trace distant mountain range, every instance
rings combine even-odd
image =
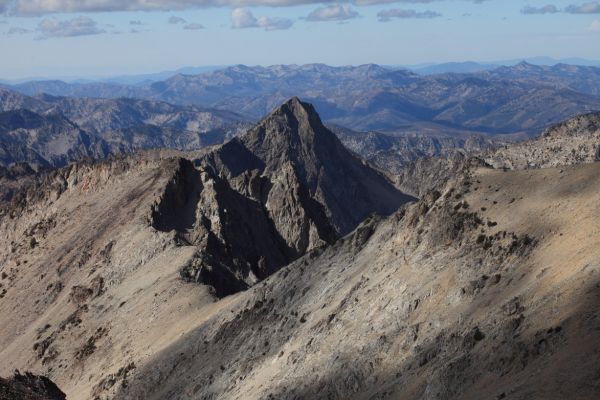
[[[488,62],[476,62],[472,61],[454,62],[436,63],[400,66],[401,68],[413,71],[423,75],[427,75],[447,73],[472,73],[495,69],[503,66],[510,67],[524,62],[530,64],[542,66],[553,66],[559,64],[567,64],[581,66],[591,66],[600,67],[600,60],[590,60],[578,58],[573,58],[557,59],[549,57],[533,57],[532,58],[505,60],[500,60]]]
[[[298,96],[316,105],[325,121],[358,131],[375,130],[394,133],[422,133],[457,136],[474,133],[534,135],[552,124],[580,113],[600,110],[600,68],[559,64],[551,67],[521,63],[513,66],[468,73],[447,73],[423,76],[407,70],[396,70],[372,64],[353,67],[333,67],[321,64],[260,67],[234,66],[211,72],[193,75],[178,74],[166,80],[135,85],[112,83],[67,83],[59,81],[40,81],[11,85],[10,89],[28,95],[45,93],[57,96],[107,98],[127,97],[232,111],[245,115],[250,119],[257,120],[287,98]]]
[[[472,73],[495,69],[501,65],[496,64],[492,64],[472,62],[453,62],[429,65],[427,66],[407,67],[411,70],[422,75],[431,75],[449,73]]]
[[[121,98],[117,99],[97,99],[85,98],[79,99],[42,95],[31,97],[0,88],[0,165],[9,165],[21,162],[27,162],[36,166],[55,167],[64,165],[69,161],[86,157],[102,158],[110,154],[127,153],[141,149],[166,147],[193,150],[209,145],[218,144],[244,131],[249,126],[245,118],[235,113],[219,110],[212,110],[194,106],[177,106],[162,102]]]
[[[456,73],[472,73],[497,68],[501,66],[512,66],[524,62],[536,65],[551,66],[558,64],[566,64],[582,66],[593,66],[600,67],[600,60],[594,60],[579,58],[564,58],[560,59],[549,57],[529,57],[524,58],[504,60],[482,61],[437,62],[406,65],[385,65],[386,68],[393,70],[404,69],[423,74]],[[0,83],[9,85],[35,81],[62,80],[69,83],[92,83],[97,82],[127,84],[138,84],[164,80],[168,79],[178,74],[191,75],[205,73],[227,68],[233,65],[207,65],[205,66],[187,66],[175,69],[138,74],[125,74],[101,76],[41,76],[8,80],[0,79]]]

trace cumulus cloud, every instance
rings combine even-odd
[[[549,14],[558,13],[559,11],[557,7],[553,5],[545,5],[547,6],[539,7],[525,6],[521,11],[522,14],[532,15],[533,14]]]
[[[182,24],[187,22],[185,19],[177,16],[171,16],[168,21],[169,24]]]
[[[411,4],[426,4],[443,1],[445,0],[352,0],[351,2],[355,5],[360,6],[364,6],[382,4],[400,3]],[[472,3],[480,4],[490,0],[466,0]]]
[[[106,31],[98,27],[97,22],[88,17],[81,16],[76,18],[60,21],[53,19],[44,19],[38,24],[37,31],[40,39],[47,38],[54,38],[71,37],[93,35],[104,33]]]
[[[359,13],[352,9],[349,5],[336,4],[331,6],[321,7],[316,9],[309,14],[306,18],[306,20],[311,21],[343,21],[359,17]]]
[[[428,10],[429,11],[419,12],[414,10],[396,9],[381,10],[377,15],[379,22],[386,22],[390,21],[395,18],[398,19],[431,19],[443,16],[442,14],[437,12]]]
[[[0,12],[8,12],[15,15],[26,16],[37,16],[58,13],[112,12],[113,11],[165,11],[184,10],[194,8],[219,7],[243,7],[260,6],[279,7],[314,4],[335,3],[339,1],[356,5],[366,5],[396,3],[425,4],[443,0],[0,0]],[[473,3],[482,3],[490,0],[464,0]]]
[[[0,0],[0,11],[10,10],[14,15],[31,16],[60,13],[100,12],[123,11],[156,11],[183,10],[192,8],[213,7],[228,7],[269,6],[276,7],[322,3],[322,0]]]
[[[430,3],[441,0],[353,0],[352,3],[358,6],[365,6],[381,4],[399,3],[422,4],[426,4]]]
[[[242,8],[237,8],[232,11],[231,16],[232,24],[232,28],[236,29],[251,28],[263,28],[267,31],[289,29],[293,24],[292,20],[284,18],[271,18],[264,16],[256,18],[249,10]]]
[[[191,23],[184,26],[183,29],[188,30],[200,30],[205,28],[202,24],[196,23]]]
[[[565,8],[565,12],[575,14],[593,14],[600,13],[600,2],[596,1],[589,2],[578,5],[571,5]]]

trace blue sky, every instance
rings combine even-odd
[[[0,8],[5,10],[0,17],[0,79],[17,79],[27,77],[104,76],[155,72],[189,66],[242,64],[261,65],[321,62],[334,65],[372,63],[396,65],[469,60],[484,61],[542,56],[561,58],[576,57],[600,60],[600,2],[591,1],[455,0],[360,0],[338,3],[315,3],[309,0],[0,0]],[[263,4],[277,4],[276,8]]]

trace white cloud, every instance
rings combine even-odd
[[[237,29],[241,28],[256,27],[257,21],[251,12],[245,9],[241,8],[237,8],[232,11],[231,16],[232,23],[232,27]]]
[[[256,18],[249,10],[242,8],[237,8],[232,11],[231,16],[232,24],[232,28],[236,29],[251,28],[263,28],[267,31],[289,29],[293,24],[292,20],[284,18],[271,18],[264,16]]]
[[[590,25],[588,29],[588,30],[592,32],[596,32],[600,33],[600,20],[594,20]]]
[[[265,6],[278,7],[329,2],[327,0],[205,0],[0,0],[0,13],[8,9],[11,13],[23,16],[31,16],[60,13],[100,12],[123,11],[151,11],[160,10],[164,11],[211,7],[234,7]]]
[[[38,24],[37,31],[40,39],[47,38],[72,37],[78,36],[93,35],[105,33],[105,31],[97,26],[97,22],[88,17],[81,16],[70,20],[60,21],[53,19],[44,19]]]
[[[321,7],[316,9],[309,14],[306,18],[306,20],[311,21],[344,21],[350,19],[356,18],[360,15],[348,5],[336,4],[331,6]]]
[[[535,14],[551,14],[558,13],[559,11],[557,7],[553,5],[550,4],[542,7],[539,7],[525,6],[521,11],[522,14],[528,14],[526,15]]]
[[[399,3],[422,4],[426,4],[441,0],[353,0],[352,3],[358,6],[365,6],[382,4]]]
[[[259,6],[280,7],[315,4],[334,4],[340,2],[359,6],[366,5],[397,3],[424,4],[447,1],[449,0],[0,0],[0,14],[7,11],[11,14],[22,16],[38,16],[59,13],[73,13],[127,11],[170,11],[212,7],[244,7]],[[462,0],[466,2],[479,4],[490,0]]]
[[[381,10],[377,15],[379,22],[387,22],[394,18],[401,19],[430,19],[440,17],[443,15],[439,13],[434,11],[428,11],[420,12],[413,10],[397,9]]]
[[[578,5],[571,5],[564,10],[568,13],[577,14],[593,14],[600,13],[600,2],[596,1],[589,2]]]

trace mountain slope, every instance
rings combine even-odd
[[[382,171],[395,175],[402,174],[411,163],[426,157],[450,157],[454,152],[476,153],[499,146],[502,142],[478,135],[469,136],[465,138],[449,136],[403,135],[391,135],[378,132],[356,132],[335,126],[331,128],[340,139],[345,146]]]
[[[69,161],[75,159],[81,159],[85,157],[104,157],[110,152],[105,142],[93,135],[89,135],[59,113],[49,112],[43,115],[27,110],[21,109],[13,111],[0,112],[0,165],[8,165],[24,161],[43,166],[65,165]]]
[[[600,164],[573,167],[561,175],[558,169],[507,172],[477,168],[442,191],[406,208],[385,221],[370,220],[332,247],[312,252],[247,292],[161,353],[155,354],[146,366],[138,370],[116,398],[142,398],[287,399],[310,398],[347,399],[387,398],[460,399],[500,398],[591,399],[599,393],[595,356],[598,352],[599,251],[598,214]]]
[[[84,156],[103,157],[109,154],[131,153],[135,150],[166,147],[183,150],[196,150],[206,146],[218,144],[245,131],[249,126],[244,117],[233,113],[190,106],[176,106],[162,102],[128,99],[76,99],[41,95],[35,98],[0,89],[0,109],[5,111],[2,117],[4,121],[3,134],[4,151],[0,161],[1,165],[23,162],[53,167],[62,166],[72,160],[80,159]],[[39,128],[34,133],[31,129],[34,123]],[[83,136],[78,140],[76,130]],[[64,143],[52,147],[52,143]],[[42,124],[40,118],[47,119]],[[65,145],[65,138],[70,138]],[[76,151],[71,146],[78,146]]]

